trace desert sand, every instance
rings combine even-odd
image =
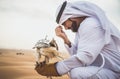
[[[20,50],[16,49],[0,49],[0,79],[50,79],[48,78],[47,78],[44,76],[39,75],[34,69],[35,65],[35,61],[34,52],[36,51],[32,50],[28,50],[18,49]],[[60,77],[53,77],[53,79],[69,79],[68,75],[64,75]],[[50,60],[51,62],[55,62],[56,60],[59,61],[55,58]],[[63,56],[64,56],[64,58],[68,57],[70,55],[64,54],[65,55],[60,54]]]

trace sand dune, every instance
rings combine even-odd
[[[49,79],[44,76],[39,75],[34,69],[35,65],[34,67],[35,63],[35,58],[33,54],[35,52],[32,50],[25,50],[9,49],[0,49],[0,79]],[[57,77],[53,77],[53,79],[69,79],[67,75],[63,75],[65,76]],[[55,60],[56,59],[52,59],[51,62],[54,62]],[[62,55],[65,57],[69,56],[66,54],[67,55]],[[20,54],[17,54],[18,53]]]

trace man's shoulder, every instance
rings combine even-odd
[[[81,32],[79,33],[91,30],[92,31],[97,28],[100,28],[100,24],[98,20],[96,18],[92,17],[90,17],[86,18],[80,25],[80,27],[78,31],[79,32]]]
[[[87,27],[96,27],[100,26],[99,20],[94,17],[87,17],[80,25],[81,28],[84,27],[82,28]]]

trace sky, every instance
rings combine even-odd
[[[31,49],[38,40],[45,38],[46,34],[48,37],[48,39],[50,39],[54,38],[57,42],[58,43],[60,48],[64,48],[63,41],[63,40],[58,37],[56,37],[54,30],[57,25],[55,21],[55,13],[57,8],[59,4],[60,4],[65,0],[0,0],[0,48],[9,48],[26,49]],[[101,7],[106,13],[108,17],[119,30],[120,28],[120,7],[120,1],[118,0],[84,0],[85,1],[89,1],[94,3]],[[74,35],[71,31],[66,31],[67,34],[71,41],[73,41]],[[78,1],[76,0],[66,0],[69,1]]]

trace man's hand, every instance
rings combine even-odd
[[[63,30],[61,26],[57,26],[59,27],[56,27],[55,32],[57,36],[63,39],[67,38],[67,36]]]
[[[36,65],[35,69],[37,72],[38,73],[41,75],[46,76],[60,76],[57,71],[56,68],[56,64],[58,63],[52,63],[50,64],[46,64],[42,66],[38,64]]]
[[[65,42],[68,46],[69,44],[69,48],[71,43],[69,40],[67,36],[64,31],[63,31],[61,26],[57,26],[59,27],[56,27],[55,31],[56,35],[64,40],[64,44]]]

